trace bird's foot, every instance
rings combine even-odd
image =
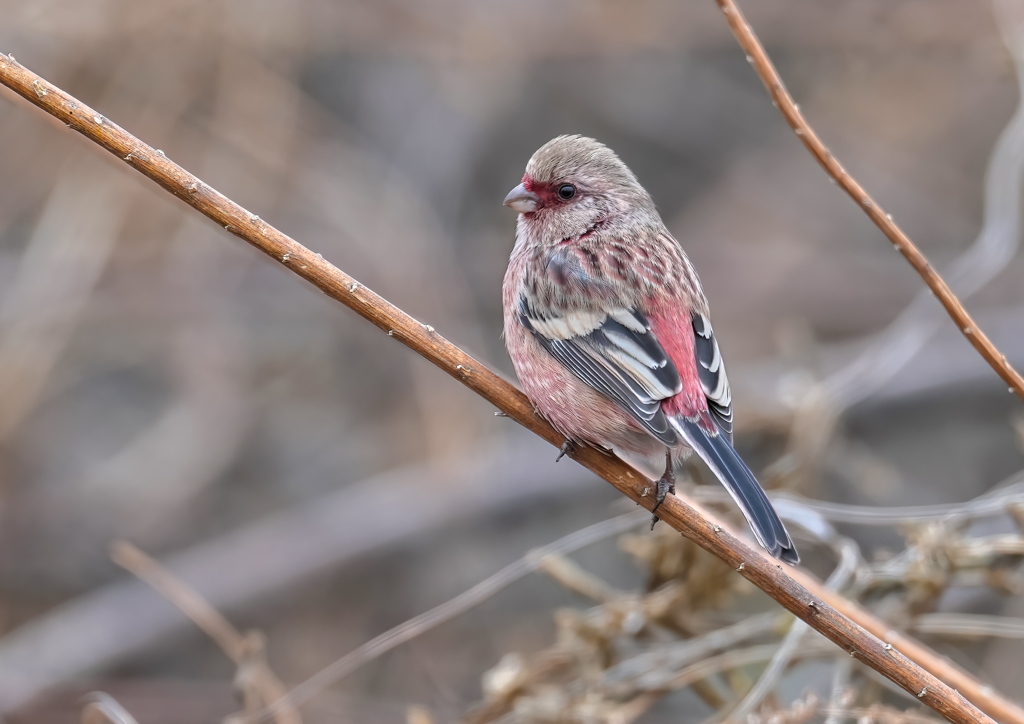
[[[659,520],[656,512],[667,496],[675,493],[675,476],[671,464],[669,464],[664,474],[656,483],[657,489],[656,488],[655,505],[652,510],[653,515],[651,525],[651,531]]]
[[[572,451],[574,447],[574,443],[571,439],[566,439],[560,449],[555,461],[556,463],[562,459],[566,455]]]

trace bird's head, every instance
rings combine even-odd
[[[514,188],[504,200],[504,204],[520,213],[520,225],[539,241],[552,243],[581,236],[597,225],[614,221],[636,214],[656,214],[652,200],[626,165],[606,146],[593,139],[577,135],[557,137],[538,149],[529,161],[521,184]]]

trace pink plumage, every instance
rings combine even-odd
[[[611,150],[591,138],[563,135],[542,146],[530,159],[522,183],[510,192],[504,203],[519,212],[516,240],[503,286],[505,340],[517,374],[534,407],[570,441],[610,449],[658,482],[658,503],[674,489],[674,466],[695,450],[722,482],[745,515],[758,541],[774,556],[795,564],[799,559],[788,533],[757,481],[732,447],[732,405],[727,376],[711,326],[707,301],[698,278],[683,249],[665,227],[651,199],[630,170]]]

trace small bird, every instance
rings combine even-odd
[[[655,512],[668,493],[674,493],[674,467],[695,450],[731,494],[761,545],[777,558],[795,565],[800,558],[786,529],[757,480],[732,446],[733,411],[729,383],[709,318],[709,306],[696,273],[683,250],[664,225],[648,192],[615,153],[591,137],[560,136],[542,146],[529,160],[523,180],[503,201],[518,213],[516,241],[503,284],[504,336],[516,373],[533,406],[567,439],[563,453],[574,443],[609,449],[657,481]]]

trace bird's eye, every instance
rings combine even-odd
[[[571,184],[563,184],[558,187],[557,193],[560,199],[565,200],[570,200],[575,196],[577,191],[576,187]]]

